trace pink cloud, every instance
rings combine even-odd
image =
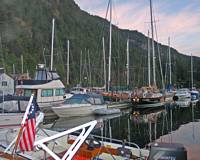
[[[159,26],[159,35],[161,35],[163,37],[171,36],[171,37],[173,40],[172,46],[178,49],[180,52],[185,53],[190,53],[188,54],[194,53],[194,55],[199,56],[200,56],[199,50],[200,50],[199,46],[200,46],[199,38],[197,37],[200,37],[200,13],[196,13],[192,12],[191,13],[192,9],[188,9],[184,10],[175,15],[173,15],[161,14],[161,19],[163,19],[164,20],[160,22]],[[190,46],[190,48],[187,47]]]
[[[170,36],[173,41],[172,42],[172,46],[177,49],[181,52],[183,53],[190,54],[192,53],[197,56],[200,56],[199,49],[200,51],[200,42],[198,38],[194,36],[194,34],[198,34],[200,38],[200,12],[198,13],[190,12],[192,11],[192,7],[188,7],[184,10],[183,10],[176,14],[167,14],[160,12],[156,15],[160,15],[155,19],[158,20],[157,25],[157,30],[159,41],[162,43],[167,44],[167,38]],[[134,14],[130,14],[130,12],[128,17],[123,17],[124,13],[126,9],[124,7],[121,13],[121,11],[119,7],[118,12],[121,16],[117,17],[120,18],[119,23],[119,27],[126,29],[128,28],[131,29],[136,29],[141,32],[145,34],[146,34],[148,29],[150,28],[149,23],[145,23],[145,22],[149,22],[150,17],[149,16],[149,8],[147,7],[143,7],[145,8],[134,9],[132,13]],[[127,5],[127,10],[131,12],[131,10]]]
[[[162,43],[167,44],[167,38],[170,36],[172,40],[172,46],[179,50],[181,52],[189,53],[193,52],[195,55],[200,56],[199,49],[200,51],[200,40],[196,37],[200,37],[200,12],[196,9],[194,11],[194,4],[189,5],[175,13],[166,13],[160,9],[167,5],[162,4],[167,2],[163,2],[154,7],[155,14],[157,22],[157,29],[159,40]],[[149,8],[148,3],[146,6],[139,3],[133,3],[127,2],[125,3],[114,4],[113,9],[113,24],[114,24],[123,29],[137,30],[145,34],[150,27],[150,23],[146,23],[150,21]],[[87,9],[91,14],[100,16],[105,19],[107,3],[102,6],[102,1],[96,0],[76,0],[79,5],[79,2],[85,6],[89,5],[90,6],[94,6]],[[191,48],[188,48],[187,44],[191,43]],[[199,36],[194,36],[195,33]]]

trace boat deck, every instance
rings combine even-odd
[[[25,159],[20,157],[11,155],[3,152],[1,150],[0,153],[0,159],[3,160],[25,160]]]

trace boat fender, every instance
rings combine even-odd
[[[101,142],[97,139],[92,138],[94,137],[90,138],[92,137],[88,138],[85,142],[88,146],[87,149],[90,150],[94,150],[96,148],[100,148],[101,146]]]

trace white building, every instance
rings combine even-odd
[[[14,81],[10,76],[5,73],[4,74],[4,69],[0,68],[0,95],[4,95],[2,94],[6,95],[9,94],[13,95],[14,93]]]

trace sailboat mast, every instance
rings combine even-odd
[[[90,53],[89,48],[87,53],[88,55],[88,63],[89,77],[89,87],[92,87],[92,85],[91,78],[92,80],[91,75],[91,66],[90,57]]]
[[[51,46],[51,68],[49,69],[53,70],[53,53],[54,39],[54,26],[55,20],[53,17],[52,24],[52,39],[51,43],[52,41]]]
[[[193,87],[193,57],[191,53],[191,90]]]
[[[150,0],[150,11],[151,21],[151,25],[152,39],[152,46],[153,60],[153,83],[156,87],[156,79],[155,64],[155,55],[154,40],[154,34],[153,21],[152,6],[152,0]]]
[[[21,55],[21,72],[23,75],[24,70],[23,72],[23,55]]]
[[[127,69],[127,87],[129,87],[129,39],[127,39],[127,67],[126,65]]]
[[[110,27],[109,42],[109,63],[108,78],[108,91],[110,91],[111,79],[111,62],[112,50],[112,46],[111,48],[112,44],[112,0],[109,1],[110,11]]]
[[[104,67],[103,65],[104,71],[104,86],[106,89],[106,61],[105,48],[105,44],[104,37],[102,38],[103,52],[103,63]]]
[[[162,87],[163,91],[165,88],[165,87],[163,75],[162,67],[161,58],[161,54],[159,45],[157,42],[158,55],[159,64],[161,77]],[[158,43],[158,38],[157,31],[156,22],[154,26],[156,39]],[[155,15],[154,17],[154,22],[155,20]]]
[[[69,85],[69,53],[70,55],[69,50],[69,39],[67,42],[67,85]]]
[[[151,83],[151,78],[150,80],[151,76],[150,63],[150,42],[149,33],[149,29],[148,32],[148,84],[150,87]]]
[[[169,74],[170,78],[170,86],[172,83],[171,70],[171,56],[170,43],[170,38],[169,36],[168,40],[169,54],[169,72],[170,76]]]
[[[80,76],[79,74],[80,78],[80,82],[79,82],[81,86],[82,84],[82,51],[81,49],[80,58]]]
[[[15,64],[13,64],[13,75],[15,75]]]

